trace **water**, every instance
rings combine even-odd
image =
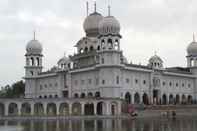
[[[52,120],[45,121],[47,120],[26,121],[0,121],[0,131],[197,131],[197,118],[180,118],[174,119],[168,118],[170,119],[164,118],[159,118],[155,119],[147,118],[146,119],[122,120],[118,119],[118,120],[105,119],[101,120],[60,120],[56,121]]]

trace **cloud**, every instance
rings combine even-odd
[[[33,38],[33,31],[36,30],[36,38],[43,44],[44,52],[44,69],[46,70],[56,64],[59,58],[63,57],[64,51],[71,55],[76,49],[73,47],[80,38],[84,36],[84,33],[82,25],[86,15],[86,0],[6,0],[0,0],[0,57],[1,61],[0,76],[0,85],[3,85],[11,83],[20,79],[24,76],[24,68],[25,60],[24,58],[26,43]],[[147,64],[148,59],[157,51],[158,53],[164,61],[164,66],[186,66],[186,60],[185,58],[187,45],[192,41],[192,36],[193,32],[196,32],[197,26],[197,7],[196,9],[197,0],[191,0],[189,1],[183,0],[117,0],[110,2],[111,8],[111,14],[115,16],[121,23],[121,33],[123,37],[121,41],[121,47],[128,59],[134,63],[138,63]],[[107,10],[108,2],[105,0],[97,0],[97,10],[105,16],[107,15]],[[90,12],[93,12],[93,3],[95,2],[89,0],[90,4]]]

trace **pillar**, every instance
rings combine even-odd
[[[106,114],[104,115],[111,115],[110,106],[110,102],[108,100],[106,103]]]
[[[57,110],[56,114],[58,117],[60,113],[59,109],[60,111],[59,107],[60,109],[60,103],[57,103],[56,106],[56,112]]]
[[[33,117],[34,113],[34,103],[31,103],[31,114]]]
[[[5,114],[3,115],[8,116],[9,114],[9,103],[5,103],[4,105],[5,109],[5,113],[4,111]]]
[[[81,115],[85,115],[85,103],[82,102],[81,105]]]
[[[21,103],[17,103],[18,111],[18,115],[21,116],[21,107],[22,107]]]
[[[43,103],[44,115],[47,115],[47,103]]]
[[[72,115],[72,103],[68,103],[69,105],[69,115]]]
[[[92,103],[94,104],[94,115],[97,115],[97,102]]]
[[[118,101],[118,105],[117,109],[118,107],[117,112],[118,110],[117,115],[121,115],[122,111],[121,110],[122,105],[121,107],[122,102],[120,101]]]

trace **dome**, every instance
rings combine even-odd
[[[37,40],[33,39],[35,40],[31,40],[30,43],[29,41],[26,47],[27,54],[41,54],[43,49],[41,43]]]
[[[156,55],[152,56],[149,60],[149,62],[153,62],[158,61],[163,62],[161,58],[159,56]]]
[[[99,24],[100,22],[103,18],[104,17],[100,14],[96,12],[95,12],[91,14],[85,19],[83,26],[84,29],[88,37],[89,36],[97,36],[99,33]]]
[[[120,25],[119,21],[114,17],[112,16],[108,16],[104,18],[103,19],[100,23],[99,26],[99,32],[101,35],[114,34],[119,34],[120,32]]]
[[[187,51],[188,55],[197,56],[197,42],[196,41],[192,41],[194,42],[191,42],[187,48]]]
[[[64,64],[68,64],[70,61],[71,60],[67,57],[65,56],[61,58],[57,63],[59,65],[63,63]]]

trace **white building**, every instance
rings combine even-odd
[[[129,64],[123,54],[123,52],[120,47],[121,43],[120,24],[118,20],[113,16],[109,15],[105,17],[103,16],[95,10],[95,11],[86,18],[83,25],[86,35],[79,40],[75,46],[77,49],[77,54],[70,55],[69,58],[65,56],[57,62],[57,66],[46,72],[42,72],[43,67],[42,62],[43,55],[42,52],[43,48],[41,44],[38,40],[34,39],[27,44],[26,51],[25,81],[26,85],[25,90],[25,98],[56,98],[91,97],[114,98],[120,98],[124,99],[129,103],[159,104],[188,103],[194,102],[197,98],[197,42],[193,41],[187,48],[188,55],[186,56],[187,60],[187,67],[178,67],[164,68],[162,59],[158,56],[156,54],[149,59],[147,66]]]

